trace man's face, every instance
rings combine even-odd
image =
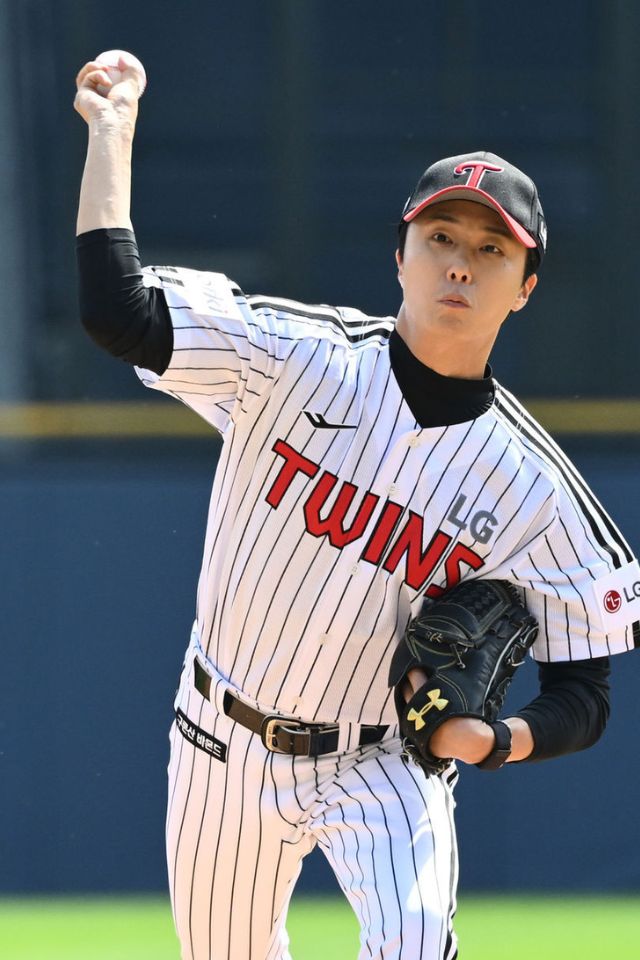
[[[492,344],[502,323],[510,311],[522,310],[537,281],[535,276],[523,281],[527,249],[515,239],[500,216],[496,211],[477,202],[464,200],[448,200],[428,207],[409,223],[403,257],[397,256],[400,281],[405,299],[399,317],[399,329],[402,334],[402,327],[415,338],[428,333],[445,333],[469,346],[476,342],[479,350],[488,343]]]

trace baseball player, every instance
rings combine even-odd
[[[451,960],[458,955],[453,927],[458,867],[453,817],[454,760],[496,769],[506,762],[540,760],[585,748],[598,739],[609,715],[608,657],[633,648],[640,571],[628,545],[573,465],[531,416],[493,377],[487,358],[505,317],[526,307],[546,248],[546,227],[535,184],[521,170],[485,151],[441,160],[424,172],[402,213],[397,258],[402,301],[397,318],[367,316],[355,309],[298,303],[282,297],[248,295],[222,274],[161,265],[142,270],[129,212],[131,150],[137,110],[134,73],[126,68],[115,84],[94,61],[78,73],[76,107],[89,126],[89,142],[77,220],[81,316],[90,335],[113,355],[135,365],[143,384],[182,400],[221,433],[223,445],[213,484],[194,623],[175,704],[169,773],[167,856],[172,908],[184,960],[281,960],[288,957],[286,910],[305,855],[320,845],[360,923],[360,958]],[[479,718],[455,717],[440,725],[428,744],[435,758],[451,758],[441,773],[426,774],[403,751],[388,673],[393,651],[426,597],[436,599],[461,581],[499,579],[513,585],[540,627],[532,650],[540,671],[541,695],[496,729]],[[410,672],[406,698],[425,678],[418,667]]]

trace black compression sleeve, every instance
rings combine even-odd
[[[561,663],[539,663],[540,695],[517,713],[531,728],[535,744],[533,752],[526,760],[533,761],[548,759],[584,749],[594,744],[604,731],[609,715],[609,658],[603,657],[590,660]]]
[[[81,234],[77,239],[77,258],[79,277],[79,300],[81,321],[89,334],[95,342],[116,357],[155,372],[160,376],[169,365],[173,349],[173,330],[170,315],[162,289],[144,286],[138,249],[134,233],[127,229],[98,229]]]

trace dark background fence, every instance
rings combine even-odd
[[[12,268],[4,280],[23,322],[11,324],[13,374],[3,387],[5,397],[133,396],[135,385],[80,338],[75,325],[73,226],[86,137],[83,123],[71,108],[74,74],[85,60],[112,46],[134,50],[146,65],[149,83],[141,108],[135,154],[133,217],[145,261],[214,267],[230,274],[249,292],[272,292],[314,301],[353,304],[378,315],[395,312],[400,301],[393,261],[395,227],[405,199],[428,162],[443,156],[486,147],[524,167],[538,183],[549,223],[549,252],[539,289],[528,309],[513,320],[495,357],[502,379],[526,394],[636,394],[636,368],[629,358],[640,346],[633,287],[640,194],[637,187],[640,6],[630,0],[540,0],[533,8],[517,3],[341,0],[241,0],[236,3],[206,3],[199,0],[112,0],[107,4],[69,0],[3,0],[6,60],[2,95],[6,209],[12,211]]]
[[[111,443],[68,448],[41,444],[36,456],[5,461],[0,483],[6,563],[3,573],[3,672],[0,684],[0,850],[0,892],[165,889],[163,825],[171,702],[189,633],[212,470],[218,445],[213,441],[138,445]],[[614,658],[613,715],[603,740],[588,752],[542,764],[519,766],[493,776],[464,768],[458,792],[462,889],[640,889],[640,782],[637,758],[637,653]],[[635,495],[640,464],[638,450],[574,441],[568,445],[580,467],[616,517],[625,517],[629,539],[640,544],[640,506]],[[536,669],[531,662],[510,700],[520,704],[535,693]],[[320,854],[302,876],[310,889],[331,883]]]
[[[149,76],[135,148],[133,217],[145,262],[177,263],[227,272],[247,290],[361,307],[375,314],[394,314],[400,302],[393,260],[396,221],[407,195],[426,164],[440,156],[487,148],[524,167],[538,183],[549,223],[549,254],[531,305],[508,324],[493,359],[499,380],[523,397],[636,399],[639,348],[636,256],[640,201],[637,185],[640,6],[630,0],[524,4],[300,0],[182,1],[5,0],[0,3],[0,206],[3,214],[0,480],[3,668],[0,672],[0,892],[164,889],[163,823],[167,734],[174,688],[191,621],[208,494],[218,451],[217,439],[117,439],[70,439],[64,423],[50,439],[28,439],[21,427],[34,402],[77,404],[142,399],[157,411],[163,400],[145,395],[130,370],[100,354],[78,329],[72,235],[86,133],[71,107],[74,75],[85,60],[110,47],[129,48],[144,61]],[[639,784],[636,745],[638,660],[631,654],[614,663],[614,714],[604,740],[588,753],[490,776],[466,770],[458,790],[463,888],[636,889],[640,886]],[[628,424],[626,437],[595,438],[586,420],[577,435],[560,438],[639,552],[640,422]],[[302,877],[309,888],[329,883],[319,857]],[[536,687],[532,665],[513,696],[524,700]]]

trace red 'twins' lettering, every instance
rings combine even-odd
[[[442,558],[444,552],[453,538],[439,529],[434,535],[423,553],[422,549],[423,529],[424,525],[422,517],[410,510],[408,520],[396,540],[384,564],[384,569],[391,573],[395,571],[404,555],[406,555],[406,566],[405,579],[408,585],[417,590],[421,588],[430,577]]]
[[[474,570],[480,569],[484,564],[484,560],[468,547],[463,544],[457,543],[445,561],[445,587],[441,587],[431,583],[425,594],[430,598],[435,599],[461,581],[461,564],[465,564]]]
[[[396,529],[404,511],[402,505],[387,500],[361,555],[362,559],[376,566],[381,563],[386,551],[390,547],[382,569],[393,574],[405,557],[405,582],[416,591],[422,589],[438,567],[452,541],[452,536],[441,530],[436,531],[423,551],[424,519],[418,514],[410,510],[408,518],[394,540]],[[363,496],[350,523],[346,523],[347,514],[353,506],[358,490],[354,484],[343,481],[332,504],[327,510],[326,505],[338,482],[338,477],[324,470],[303,504],[306,530],[315,537],[327,536],[333,546],[340,549],[362,537],[379,501],[379,496],[367,491]],[[301,454],[283,440],[277,440],[272,449],[284,460],[276,477],[265,499],[274,509],[279,506],[298,473],[313,479],[320,469],[319,465]],[[457,542],[444,560],[445,587],[430,584],[425,594],[434,599],[461,581],[463,564],[475,571],[484,566],[484,560],[468,546]],[[327,515],[321,516],[323,509]]]
[[[317,483],[304,505],[304,513],[308,532],[317,537],[327,534],[332,545],[341,548],[362,536],[380,497],[369,492],[365,493],[350,526],[345,528],[344,524],[346,515],[353,502],[358,489],[355,485],[344,481],[339,491],[337,498],[327,514],[326,519],[321,519],[320,512],[338,481],[337,477],[328,472],[324,472]]]
[[[277,440],[272,449],[285,459],[277,477],[266,496],[266,500],[272,507],[277,508],[297,473],[301,472],[309,477],[314,477],[319,470],[319,466],[299,453],[287,443],[281,440]]]

